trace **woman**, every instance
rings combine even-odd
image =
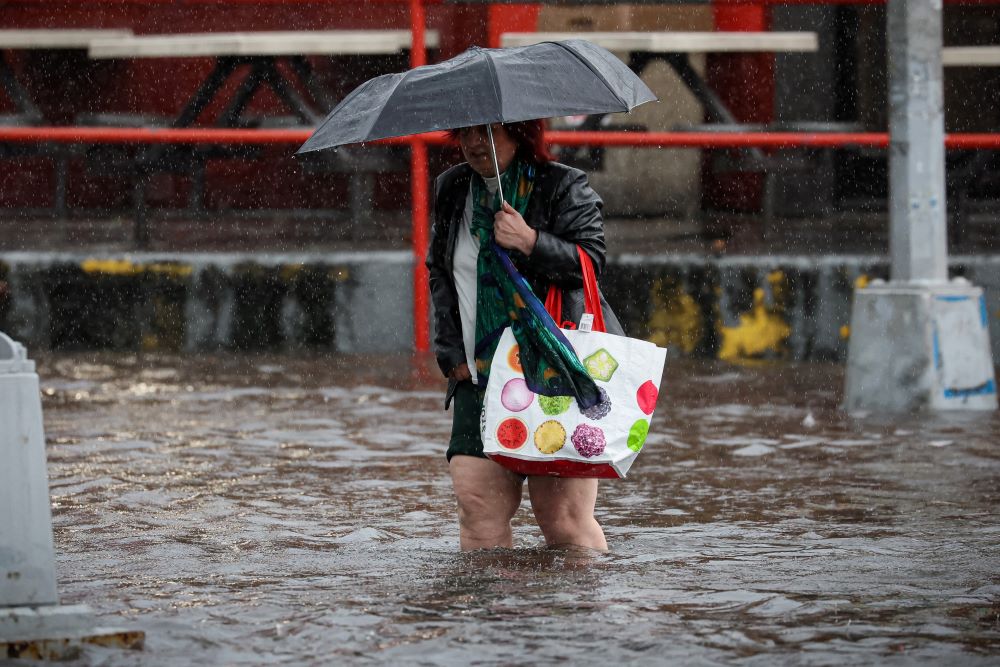
[[[476,330],[489,304],[479,300],[480,245],[489,252],[486,240],[491,232],[496,244],[507,250],[515,265],[542,300],[553,283],[563,291],[563,320],[578,322],[583,309],[582,277],[577,245],[588,254],[598,275],[606,262],[601,199],[589,186],[584,172],[552,161],[543,143],[543,121],[491,125],[499,171],[505,183],[503,207],[494,213],[482,203],[492,201],[498,182],[486,126],[477,126],[454,131],[466,161],[442,173],[435,183],[433,228],[427,262],[435,319],[435,351],[440,368],[449,379],[449,395],[454,401],[453,428],[447,455],[459,512],[461,550],[512,546],[511,520],[520,505],[524,478],[485,457],[479,430],[483,391],[476,386]],[[598,487],[597,479],[529,477],[528,488],[533,511],[548,546],[573,545],[602,550],[608,549],[603,532],[593,515]],[[619,322],[602,298],[607,332],[623,335]]]

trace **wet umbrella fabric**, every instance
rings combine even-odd
[[[349,144],[420,133],[501,122],[505,123],[560,116],[629,111],[639,105],[657,99],[639,77],[609,51],[584,40],[566,40],[513,48],[487,49],[474,47],[446,61],[372,79],[361,85],[338,104],[297,153],[304,153]]]

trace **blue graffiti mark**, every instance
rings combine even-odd
[[[967,296],[937,296],[937,300],[941,301],[950,302],[959,302],[966,301],[971,298]]]
[[[963,398],[973,396],[996,394],[996,387],[993,380],[988,381],[975,387],[960,389],[944,389],[944,398]]]
[[[937,330],[935,325],[933,332],[933,349],[934,361],[936,369],[941,369],[942,365],[942,360],[940,351],[939,338]]]
[[[987,328],[988,324],[988,314],[987,307],[984,294],[983,296],[980,296],[980,307],[981,321],[983,328]]]

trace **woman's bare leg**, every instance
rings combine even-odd
[[[520,505],[522,493],[523,479],[490,460],[471,456],[454,455],[449,464],[455,494],[458,502],[460,530],[460,546],[463,551],[483,548],[512,547],[512,534],[510,522]]]
[[[538,476],[529,478],[528,485],[532,508],[537,521],[549,546],[564,545],[581,546],[603,551],[607,551],[607,543],[602,529],[594,517],[598,485],[598,479],[563,478]]]

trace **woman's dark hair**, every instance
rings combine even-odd
[[[515,156],[521,159],[536,164],[541,164],[553,160],[553,156],[549,151],[544,141],[544,120],[538,119],[511,123],[504,123],[504,127],[517,146]],[[458,139],[460,129],[451,129],[448,135],[453,139]]]

